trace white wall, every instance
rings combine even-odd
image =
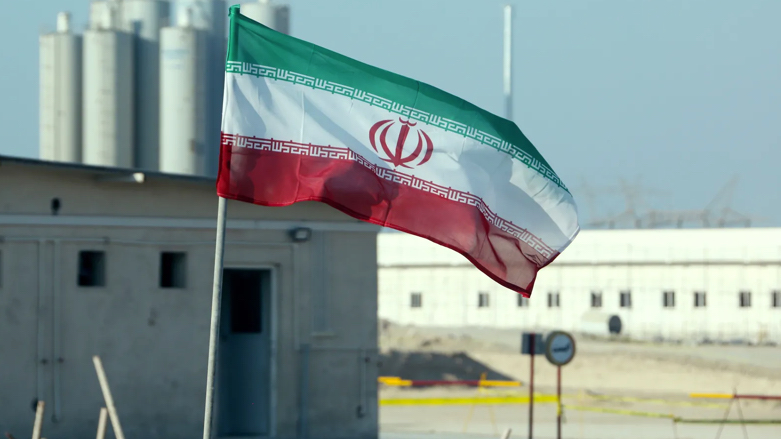
[[[781,341],[781,307],[772,308],[771,293],[781,289],[781,229],[687,229],[681,230],[643,230],[583,231],[571,246],[552,265],[541,270],[528,307],[519,307],[517,294],[496,284],[456,253],[416,237],[397,233],[383,233],[378,236],[379,289],[379,317],[403,324],[439,326],[484,326],[581,330],[583,314],[591,311],[591,291],[602,291],[602,312],[620,316],[624,326],[623,334],[641,338],[732,340],[736,339]],[[662,293],[667,290],[675,291],[675,308],[663,308]],[[703,308],[694,308],[694,291],[706,291],[707,305]],[[632,308],[620,308],[621,290],[631,290]],[[751,307],[739,308],[739,291],[751,291]],[[548,292],[560,292],[560,308],[548,308]],[[422,308],[410,308],[411,292],[422,292]],[[481,291],[490,293],[490,307],[478,308],[478,295]]]

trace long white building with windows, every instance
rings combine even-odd
[[[611,316],[614,332],[640,339],[711,341],[781,342],[781,228],[584,230],[555,262],[540,272],[530,300],[496,284],[456,253],[416,237],[398,233],[381,233],[378,238],[379,290],[379,317],[401,324],[423,325],[443,327],[473,326],[547,330],[552,329],[608,334]]]

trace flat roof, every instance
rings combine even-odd
[[[212,184],[216,184],[216,178],[205,176],[166,173],[158,171],[151,171],[139,169],[113,167],[90,165],[81,163],[50,161],[38,159],[7,156],[0,154],[0,168],[7,163],[10,164],[24,166],[68,170],[96,176],[114,176],[118,177],[131,176],[141,176],[143,182],[148,179],[157,180],[176,180],[197,183]]]
[[[582,230],[569,247],[554,261],[552,266],[571,264],[602,264],[615,265],[656,263],[705,264],[727,263],[732,264],[764,264],[781,265],[781,228],[749,228],[665,229]],[[379,233],[378,238],[378,265],[388,267],[472,266],[465,258],[456,252],[419,237],[402,233]]]

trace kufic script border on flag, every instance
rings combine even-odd
[[[279,68],[257,64],[237,61],[226,61],[226,72],[251,75],[279,80],[298,85],[326,91],[361,101],[397,114],[435,126],[444,130],[470,138],[482,144],[507,154],[523,163],[529,168],[534,170],[568,193],[568,189],[554,171],[519,147],[490,134],[459,122],[432,114],[353,87]]]
[[[527,230],[518,226],[494,213],[479,196],[439,185],[399,171],[376,165],[350,149],[345,147],[326,146],[273,139],[267,139],[222,132],[221,144],[222,148],[241,148],[338,160],[348,160],[359,163],[371,171],[380,178],[426,192],[456,202],[475,207],[482,213],[485,219],[502,231],[527,244],[539,254],[544,266],[559,253],[539,238]]]

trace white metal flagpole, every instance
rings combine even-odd
[[[206,396],[204,419],[203,439],[211,439],[214,420],[214,393],[216,369],[217,349],[218,345],[221,305],[221,296],[225,237],[227,206],[227,200],[219,196],[217,222],[214,271],[212,296],[210,338],[209,345]]]

